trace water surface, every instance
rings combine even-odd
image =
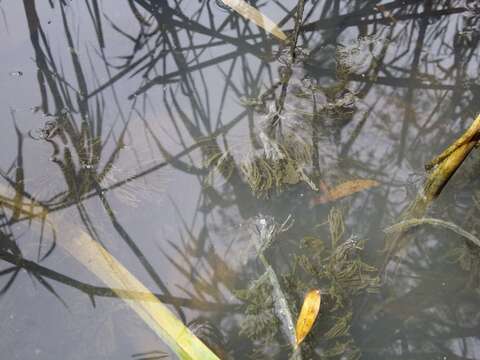
[[[0,111],[1,121],[0,181],[1,351],[6,359],[144,359],[174,355],[139,318],[72,257],[55,244],[70,241],[62,235],[79,228],[101,243],[186,323],[227,358],[288,359],[291,350],[268,284],[252,288],[265,269],[255,253],[256,221],[272,218],[280,224],[290,215],[296,222],[264,252],[278,277],[293,314],[297,313],[307,289],[320,288],[325,294],[318,322],[302,347],[303,358],[366,359],[480,359],[479,294],[480,250],[454,232],[427,225],[417,227],[384,272],[385,228],[399,221],[402,213],[416,197],[427,174],[423,167],[461,134],[480,111],[479,68],[480,12],[475,0],[369,1],[358,0],[306,1],[296,49],[292,49],[216,1],[101,0],[75,1],[0,1]],[[478,155],[474,151],[435,201],[427,215],[454,224],[473,234],[479,233]],[[334,240],[344,243],[350,238],[365,246],[353,256],[379,269],[363,275],[373,281],[363,289],[344,288],[341,300],[332,297],[334,280],[321,276]],[[250,1],[292,37],[297,1]],[[276,161],[272,177],[263,174],[257,187],[250,185],[252,164],[268,155],[269,139],[298,155]],[[361,179],[374,180],[378,184],[340,199],[319,202],[323,190]],[[44,211],[57,222],[55,230],[20,208],[33,202],[30,212]],[[328,332],[344,319],[343,332]]]

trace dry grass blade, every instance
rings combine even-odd
[[[458,149],[463,146],[477,142],[480,132],[480,116],[479,114],[468,130],[451,145],[441,154],[436,158],[427,164],[425,166],[426,170],[431,170],[435,165],[439,165],[444,161]]]
[[[310,290],[306,295],[298,318],[296,326],[296,340],[297,346],[301,344],[310,331],[318,315],[320,309],[321,301],[321,295],[319,290]]]
[[[196,359],[219,360],[217,356],[171,312],[168,308],[101,245],[80,229],[75,226],[66,225],[69,229],[66,233],[62,232],[64,240],[59,243],[66,251],[100,279],[110,288],[159,336],[180,359],[192,360]],[[27,218],[39,221],[45,221],[53,228],[62,223],[60,216],[53,214],[47,215],[49,211],[38,204],[13,203],[7,195],[13,191],[0,183],[0,205],[5,205],[13,211],[17,209],[20,214],[27,216]],[[58,297],[53,288],[41,278],[37,278],[48,290]],[[139,295],[127,297],[128,293]]]
[[[478,137],[480,133],[480,115],[478,115],[471,125],[459,139],[458,139],[434,161],[431,164],[437,164],[428,177],[424,189],[424,196],[429,202],[438,196],[448,181],[460,166],[478,142]]]
[[[123,292],[119,292],[118,296],[124,300],[142,319],[170,348],[181,359],[213,359],[218,360],[219,358],[178,319],[138,280],[101,245],[90,238],[88,234],[81,231],[76,237],[62,243],[67,252],[75,258],[111,288],[145,293],[141,299],[129,299],[123,298]]]
[[[402,217],[402,222],[414,219],[419,219],[423,218],[430,205],[440,194],[450,179],[477,144],[480,131],[480,115],[478,115],[469,128],[452,144],[438,157],[426,166],[432,168],[424,184],[423,190],[414,200]],[[386,251],[384,266],[385,268],[393,255],[408,244],[411,238],[408,234],[403,231],[387,234],[385,251]]]
[[[247,19],[251,21],[257,25],[278,38],[284,42],[287,38],[286,34],[270,19],[255,8],[250,5],[242,0],[222,0],[223,3],[230,7],[242,16]]]

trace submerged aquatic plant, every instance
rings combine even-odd
[[[337,49],[336,59],[337,67],[337,76],[341,78],[349,74],[359,74],[366,73],[376,60],[380,53],[382,45],[385,43],[385,39],[375,35],[370,36],[364,36],[353,42]]]
[[[330,233],[330,242],[326,242],[314,236],[304,238],[302,244],[305,254],[296,256],[296,265],[313,279],[305,286],[321,288],[322,297],[325,301],[324,309],[321,313],[318,326],[314,330],[322,340],[319,347],[315,348],[315,352],[320,353],[327,358],[339,358],[356,359],[360,357],[360,353],[350,332],[350,328],[354,311],[353,302],[354,296],[359,294],[376,292],[380,285],[380,279],[376,268],[364,262],[361,257],[365,242],[352,236],[345,240],[345,227],[342,214],[340,210],[333,208],[329,215],[328,221]]]
[[[275,314],[273,309],[274,307],[272,293],[272,287],[268,282],[261,278],[262,281],[256,281],[247,289],[237,290],[235,294],[240,300],[244,301],[247,305],[245,308],[245,317],[240,326],[240,333],[252,339],[258,339],[268,344],[275,337],[279,325],[279,321]]]
[[[293,349],[297,348],[293,328],[293,314],[297,313],[295,303],[292,299],[302,299],[306,289],[311,288],[321,289],[322,309],[316,324],[311,330],[317,340],[315,343],[309,341],[310,335],[305,339],[306,347],[302,344],[305,355],[320,354],[327,358],[359,359],[360,353],[350,332],[353,315],[355,311],[353,304],[354,296],[363,293],[376,292],[380,285],[380,279],[376,268],[364,262],[360,256],[365,243],[353,236],[345,240],[345,226],[341,211],[335,208],[330,213],[328,220],[330,227],[330,242],[325,242],[315,236],[304,238],[300,245],[305,253],[295,255],[292,271],[281,276],[277,275],[275,268],[270,264],[263,253],[272,243],[273,236],[279,233],[275,229],[284,229],[270,218],[260,218],[257,222],[259,229],[257,251],[266,270],[264,274],[254,281],[250,287],[237,292],[238,298],[246,302],[246,316],[241,325],[242,333],[265,347],[269,346],[281,326],[287,339],[294,335],[290,342]],[[302,270],[310,281],[303,282]],[[294,352],[294,356],[302,356],[299,349]]]
[[[275,190],[280,193],[287,185],[294,185],[304,181],[314,190],[318,190],[316,186],[306,173],[306,168],[312,165],[312,146],[292,134],[287,135],[281,142],[276,141],[263,132],[260,132],[260,139],[263,146],[263,150],[260,154],[252,156],[246,160],[241,165],[241,169],[253,193],[259,197],[267,197]]]
[[[317,186],[311,178],[308,172],[319,167],[319,148],[318,143],[320,135],[326,138],[348,122],[355,111],[358,98],[356,93],[349,90],[344,82],[327,87],[319,86],[317,81],[305,72],[305,62],[308,58],[308,52],[301,48],[295,48],[295,57],[287,48],[280,53],[278,61],[283,64],[279,70],[279,81],[271,91],[277,95],[279,99],[267,100],[266,93],[256,98],[244,99],[244,106],[263,111],[262,118],[255,141],[261,148],[244,160],[241,164],[241,170],[252,191],[257,197],[264,198],[275,192],[282,192],[286,187],[304,182],[313,190],[318,191]]]
[[[297,351],[297,343],[292,313],[287,298],[280,280],[275,271],[267,259],[264,253],[272,244],[276,238],[278,234],[287,231],[293,224],[290,215],[283,224],[279,224],[271,217],[258,216],[255,220],[256,233],[253,237],[253,241],[258,257],[264,268],[265,272],[257,279],[252,284],[248,289],[238,291],[237,296],[248,303],[246,310],[246,317],[241,326],[243,333],[254,339],[259,339],[266,345],[274,338],[280,326],[293,351],[293,359],[301,360],[301,354]]]
[[[220,151],[219,149],[215,149],[216,151],[212,151],[206,159],[205,162],[205,167],[210,169],[209,176],[210,174],[210,179],[207,180],[212,183],[214,182],[214,173],[220,174],[222,178],[226,181],[231,177],[235,170],[235,163],[232,156],[229,151]]]
[[[456,248],[450,251],[449,256],[453,261],[458,263],[462,269],[468,273],[468,285],[474,287],[480,287],[480,248],[472,245],[468,243],[464,243]]]

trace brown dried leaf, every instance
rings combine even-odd
[[[367,179],[359,179],[347,181],[333,188],[326,191],[324,189],[324,194],[321,195],[312,199],[311,206],[317,205],[324,204],[350,195],[370,188],[375,187],[380,185],[378,181]]]
[[[287,38],[286,34],[270,19],[266,16],[243,0],[222,0],[223,3],[230,7],[242,16],[247,19],[251,21],[268,32],[275,36],[281,40],[285,41]]]
[[[316,319],[320,309],[321,301],[321,294],[319,289],[309,291],[306,295],[298,318],[296,326],[296,340],[297,346],[301,344],[310,331]]]
[[[382,13],[384,17],[390,20],[392,24],[395,24],[397,21],[390,11],[388,11],[384,5],[379,4],[374,7],[376,10]]]

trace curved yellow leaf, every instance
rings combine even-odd
[[[297,321],[296,328],[296,339],[297,347],[303,341],[310,331],[316,319],[320,309],[321,301],[321,294],[319,289],[309,291],[306,295]]]
[[[242,16],[247,19],[251,21],[268,32],[275,36],[281,40],[285,41],[287,38],[286,34],[270,19],[266,16],[243,0],[222,0],[223,3],[230,7]]]

